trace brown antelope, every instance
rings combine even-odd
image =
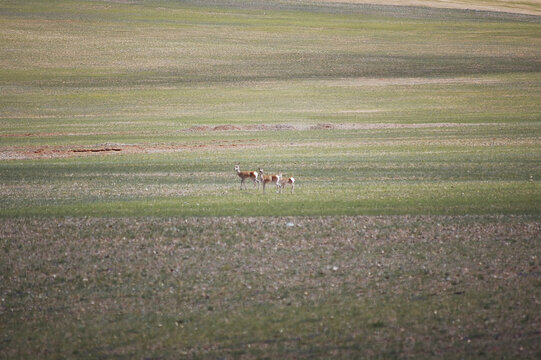
[[[271,182],[275,184],[277,188],[277,192],[278,192],[279,186],[279,182],[281,178],[281,174],[268,175],[264,175],[264,172],[262,168],[259,168],[259,174],[261,183],[262,181],[263,187],[263,192],[265,192],[265,188],[267,183],[271,183]]]
[[[244,184],[244,181],[249,178],[253,181],[255,188],[256,182],[259,190],[260,179],[259,181],[259,178],[258,173],[254,171],[240,171],[240,168],[238,164],[234,168],[237,175],[238,175],[241,180],[240,189],[242,190],[243,183],[246,190],[246,184]]]
[[[295,179],[292,177],[286,178],[282,178],[282,174],[280,174],[279,188],[279,192],[282,193],[283,188],[287,185],[291,185],[291,193],[295,192],[294,191],[295,183]]]

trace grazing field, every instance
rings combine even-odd
[[[2,355],[8,358],[214,358],[413,357],[518,357],[535,358],[539,356],[541,278],[539,237],[541,225],[536,218],[521,216],[444,217],[436,216],[356,217],[141,218],[68,218],[64,219],[20,218],[4,220],[1,233],[4,260],[1,265],[2,274],[10,274],[2,280]]]
[[[536,1],[420,1],[355,1],[112,1],[0,1],[0,358],[248,358],[469,357],[540,358],[541,349],[541,5]],[[234,165],[243,170],[256,170],[296,177],[295,192],[276,193],[274,187],[241,189]]]

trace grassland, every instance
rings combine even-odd
[[[525,1],[513,8],[495,1],[446,2],[459,9],[346,2],[249,1],[125,2],[64,0],[52,2],[0,2],[0,358],[250,358],[469,357],[538,358],[541,354],[540,216],[541,212],[541,24],[537,2]],[[238,162],[243,170],[282,172],[297,179],[295,193],[276,194],[273,188],[241,190],[232,166]],[[471,11],[488,6],[496,11]]]
[[[539,355],[540,223],[533,217],[411,217],[355,217],[159,218],[133,218],[5,219],[1,231],[4,259],[2,265],[2,355],[7,358],[156,358],[216,358],[411,357],[515,357],[534,358]]]

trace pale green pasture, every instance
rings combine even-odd
[[[208,3],[187,5],[169,2],[152,2],[139,4],[62,1],[52,3],[32,2],[0,4],[0,87],[1,131],[48,131],[57,127],[108,125],[120,130],[132,126],[110,122],[116,120],[154,124],[164,120],[180,125],[199,123],[305,122],[324,121],[357,122],[510,121],[539,119],[540,24],[538,18],[506,16],[495,20],[483,12],[474,17],[468,12],[446,10],[426,12],[417,8],[353,8],[313,8],[282,2],[260,11],[252,5],[212,7]]]
[[[537,142],[537,124],[520,123],[512,126],[493,125],[447,128],[353,130],[318,130],[263,132],[226,132],[218,137],[213,133],[203,133],[194,139],[181,134],[181,141],[173,135],[171,142],[212,145],[238,143],[246,148],[197,148],[170,153],[92,156],[82,158],[19,160],[4,162],[1,167],[3,216],[28,215],[64,216],[69,215],[93,216],[176,215],[204,216],[225,215],[329,215],[362,214],[537,214],[540,209],[541,148]],[[262,167],[269,173],[282,173],[296,178],[296,190],[293,196],[287,187],[282,195],[276,194],[271,184],[265,194],[248,183],[248,190],[239,190],[240,183],[233,171],[234,163],[240,163],[243,169],[252,170]]]
[[[0,1],[0,358],[165,358],[375,358],[540,357],[539,327],[541,174],[541,16],[418,7],[284,1],[20,1]],[[256,170],[296,177],[295,192],[276,193],[274,187],[241,189],[233,167],[238,162],[243,170]],[[85,154],[72,150],[121,148],[118,152]]]
[[[6,87],[2,99],[2,134],[41,133],[45,132],[78,133],[105,131],[110,133],[131,131],[152,133],[167,132],[185,129],[193,125],[208,124],[304,123],[313,124],[321,122],[344,123],[366,123],[471,122],[535,121],[540,119],[541,77],[536,73],[507,75],[428,79],[399,78],[391,79],[362,78],[327,80],[261,81],[250,83],[237,83],[233,89],[229,83],[197,86],[189,85],[178,85],[164,88],[147,86],[131,88],[122,87],[109,89],[72,87],[54,90],[41,90],[36,85],[20,90]],[[2,138],[1,144],[14,140]],[[26,140],[16,139],[22,143]]]
[[[0,2],[0,152],[2,215],[187,215],[396,214],[538,213],[541,118],[541,22],[534,16],[408,7],[284,2],[167,2],[124,3],[91,1],[21,2]],[[243,169],[264,168],[268,173],[281,171],[297,179],[296,195],[277,195],[270,188],[265,195],[252,189],[241,192],[232,167],[238,161]],[[135,154],[116,153],[82,157],[57,158],[56,150],[69,154],[72,149],[141,145],[146,152]],[[286,125],[287,131],[246,131],[246,125]],[[46,149],[53,158],[19,159]],[[211,131],[217,125],[239,126],[237,131]],[[319,124],[334,124],[335,130],[311,129]],[[203,125],[202,131],[190,131],[190,127]]]
[[[173,194],[167,197],[150,197],[139,194],[138,199],[130,200],[115,200],[102,196],[86,197],[82,199],[33,199],[20,206],[9,207],[2,210],[2,216],[91,216],[95,217],[110,216],[268,216],[279,215],[284,216],[307,215],[363,215],[438,214],[452,215],[479,214],[538,214],[540,210],[541,188],[538,183],[518,182],[493,182],[469,183],[445,182],[437,185],[431,184],[397,184],[387,185],[375,184],[335,185],[331,182],[326,186],[303,186],[293,195],[269,195],[265,197],[248,193],[234,194],[231,189],[223,188],[199,191],[200,195],[180,197]]]

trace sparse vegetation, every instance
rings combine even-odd
[[[437,1],[421,2],[429,7],[396,6],[380,0],[374,5],[347,2],[241,1],[125,2],[65,0],[0,3],[0,358],[357,358],[361,357],[540,358],[541,246],[541,75],[539,6],[535,2],[451,1],[446,6],[510,11],[515,3],[518,13],[432,8]],[[234,164],[244,169],[295,176],[295,194],[240,190]]]
[[[193,357],[294,358],[371,356],[394,357],[535,357],[539,356],[540,235],[541,227],[536,217],[482,216],[441,217],[437,216],[378,217],[127,218],[4,219],[0,234],[2,241],[2,355],[13,358],[48,357],[162,357],[166,358]]]

